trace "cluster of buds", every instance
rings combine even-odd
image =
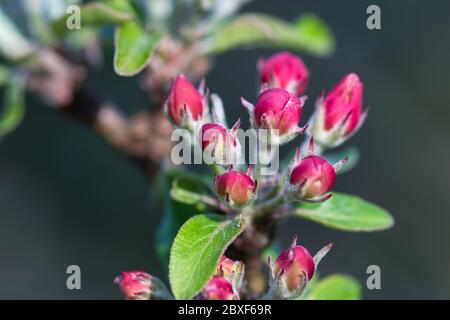
[[[285,187],[286,192],[289,197],[294,200],[310,202],[321,202],[325,201],[331,197],[331,193],[328,193],[334,185],[337,171],[341,169],[348,159],[347,157],[332,166],[325,158],[314,154],[314,138],[311,137],[309,143],[308,150],[306,156],[302,158],[300,154],[300,148],[297,148],[297,153],[290,166],[289,173],[289,179],[287,179]]]
[[[213,300],[239,300],[239,289],[241,288],[244,274],[244,264],[239,261],[234,261],[223,255],[220,260],[215,274],[208,282],[200,294],[200,299]]]
[[[235,170],[231,165],[228,171],[214,178],[214,186],[217,196],[231,208],[234,209],[240,209],[246,206],[256,199],[256,192],[257,182],[252,177],[252,166],[249,166],[248,170],[246,173]]]
[[[153,277],[149,274],[145,272],[139,271],[133,271],[131,272],[123,272],[118,276],[114,280],[114,284],[118,285],[124,299],[129,300],[152,300],[169,299],[171,296],[162,281],[157,278]]]
[[[363,96],[363,84],[356,73],[350,73],[345,76],[326,96],[322,95],[316,102],[316,110],[310,121],[309,135],[313,135],[322,148],[331,148],[339,146],[357,132],[364,122],[367,115],[367,110],[362,112]]]
[[[307,249],[301,245],[297,245],[297,238],[295,237],[292,242],[291,246],[280,254],[274,263],[269,259],[269,263],[271,270],[272,281],[271,286],[272,292],[276,298],[285,299],[294,299],[300,296],[308,283],[313,277],[318,265],[321,260],[332,248],[332,243],[322,248],[313,258]]]

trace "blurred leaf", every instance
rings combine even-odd
[[[293,215],[299,217],[319,223],[328,227],[344,231],[351,231],[355,232],[362,231],[367,232],[384,230],[393,226],[394,221],[391,215],[384,209],[374,204],[368,202],[356,196],[348,195],[334,192],[332,197],[323,203],[317,204],[303,203],[297,203]]]
[[[195,180],[184,177],[178,177],[173,181],[172,186],[170,193],[172,198],[176,201],[191,205],[203,203],[203,197],[207,196],[206,191],[202,184]]]
[[[147,64],[150,58],[154,48],[160,38],[160,34],[153,34],[146,32],[137,22],[131,21],[122,24],[116,28],[115,39],[115,45],[114,68],[117,74],[124,76],[133,76],[143,69]]]
[[[135,17],[135,11],[129,0],[106,0],[104,1],[93,1],[80,6],[81,12],[81,28],[88,27],[96,27],[119,24],[125,22],[133,20]],[[66,23],[71,14],[66,14],[53,22],[53,28],[57,34],[62,35],[68,30]]]
[[[169,259],[170,248],[177,233],[181,226],[190,218],[195,215],[205,213],[208,208],[204,203],[197,203],[190,205],[174,200],[170,195],[170,191],[173,183],[176,178],[184,177],[183,184],[188,189],[190,185],[191,190],[195,190],[199,188],[200,179],[196,179],[193,175],[184,173],[178,170],[159,175],[159,180],[161,191],[160,196],[163,200],[163,206],[164,212],[162,218],[155,235],[156,246],[158,255],[165,267],[168,265]],[[207,188],[206,183],[200,188]]]
[[[10,73],[8,68],[2,65],[0,65],[0,87],[1,87],[6,84],[9,77]]]
[[[326,56],[331,54],[334,49],[334,40],[330,31],[324,22],[318,18],[310,14],[304,15],[295,22],[291,24],[273,16],[262,14],[251,13],[239,16],[230,22],[226,23],[214,30],[207,44],[207,52],[215,54],[239,47],[267,47],[284,48],[288,49],[308,52],[320,56]]]
[[[21,60],[32,54],[33,50],[32,46],[25,37],[21,34],[17,28],[5,14],[0,5],[0,54],[9,59],[15,61]]]
[[[303,299],[310,300],[360,300],[362,297],[362,289],[360,284],[357,280],[352,277],[345,275],[336,274],[327,277],[317,282],[303,297]]]
[[[238,220],[225,220],[224,216],[212,214],[205,215],[197,215],[187,221],[181,228],[174,241],[171,251],[169,266],[169,277],[172,291],[177,299],[190,299],[200,292],[215,271],[220,258],[226,249],[237,236],[243,231],[244,227],[243,222]]]
[[[54,31],[49,23],[51,7],[50,6],[49,0],[24,0],[23,2],[27,17],[26,22],[27,20],[28,29],[33,36],[37,39],[43,44],[48,45],[53,45],[56,41]],[[62,2],[57,0],[53,1],[54,7],[60,8]]]
[[[358,163],[360,159],[360,154],[359,149],[353,146],[350,146],[340,151],[329,153],[324,154],[323,157],[327,159],[331,164],[334,164],[338,162],[348,156],[348,160],[342,168],[338,172],[338,174],[342,174],[350,171],[354,168],[355,168]]]
[[[16,77],[12,77],[7,86],[5,90],[3,105],[1,110],[0,117],[0,139],[9,133],[16,129],[23,119],[25,111],[24,100],[24,82],[22,78]]]

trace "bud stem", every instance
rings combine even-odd
[[[268,213],[272,213],[275,209],[279,207],[285,203],[285,198],[283,193],[278,193],[276,196],[260,204],[254,208],[253,215],[256,217],[260,217]]]

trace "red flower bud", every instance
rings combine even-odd
[[[237,209],[244,207],[256,198],[256,183],[251,176],[251,166],[247,174],[231,169],[227,172],[215,177],[214,182],[214,186],[217,194],[230,208]]]
[[[282,88],[295,95],[299,96],[304,93],[305,90],[308,83],[309,76],[309,72],[302,60],[298,57],[287,52],[280,52],[270,57],[268,60],[261,62],[261,89],[268,88]]]
[[[219,124],[213,123],[206,123],[201,128],[200,138],[202,150],[208,152],[208,156],[213,157],[214,163],[221,165],[233,165],[237,160],[240,153],[240,145],[236,136],[236,132],[240,124],[239,120],[230,131],[228,129]]]
[[[293,199],[311,202],[321,202],[326,200],[331,197],[331,194],[326,194],[331,190],[334,185],[336,177],[336,170],[340,169],[347,160],[347,157],[334,166],[328,162],[325,158],[315,155],[314,154],[314,139],[311,137],[308,153],[305,158],[300,158],[300,152],[298,149],[295,161],[291,166],[290,172],[289,183],[287,192]]]
[[[365,120],[367,113],[362,111],[363,95],[363,84],[356,73],[350,73],[343,78],[325,97],[321,97],[317,103],[317,110],[313,117],[311,132],[319,143],[326,147],[335,147],[341,144],[356,132]]]
[[[173,83],[165,106],[168,114],[175,125],[180,126],[189,126],[193,127],[192,123],[202,119],[205,109],[205,104],[202,96],[199,92],[184,75],[179,75]]]
[[[254,106],[242,98],[241,102],[248,110],[251,116],[252,124],[258,128],[270,130],[271,139],[270,142],[274,144],[280,144],[288,142],[304,131],[306,128],[299,128],[298,125],[301,118],[303,105],[306,98],[299,99],[294,95],[283,89],[277,88],[273,88],[262,92],[257,101],[256,106]]]
[[[325,247],[318,252],[313,258],[309,251],[304,247],[296,243],[297,239],[294,238],[291,246],[280,254],[274,264],[270,261],[273,279],[275,280],[276,294],[279,298],[288,299],[297,298],[302,292],[310,280],[311,280],[320,261],[328,252],[331,248],[332,244]]]
[[[237,296],[234,292],[233,286],[232,286],[231,282],[224,277],[217,276],[213,276],[213,277],[207,284],[204,288],[201,295],[202,298],[208,300],[238,300]]]
[[[137,271],[133,272],[122,272],[120,276],[118,276],[114,279],[114,283],[120,286],[121,291],[124,298],[128,300],[149,300],[151,293],[151,287],[152,277],[148,274],[144,272]]]

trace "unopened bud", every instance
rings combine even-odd
[[[267,88],[282,88],[297,96],[299,96],[303,94],[307,86],[309,78],[309,72],[302,60],[298,57],[288,52],[279,52],[267,59],[260,62],[261,72],[261,92]]]
[[[357,132],[362,125],[367,115],[367,111],[362,112],[363,96],[363,84],[356,73],[350,73],[343,78],[325,97],[320,97],[317,102],[316,107],[316,111],[313,116],[311,122],[310,132],[321,146],[326,148],[337,147]]]

